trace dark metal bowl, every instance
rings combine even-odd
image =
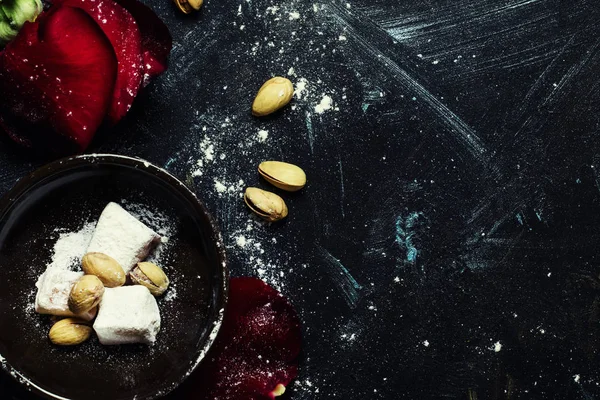
[[[34,393],[53,399],[117,400],[158,398],[176,388],[200,363],[214,341],[222,320],[228,292],[228,272],[223,242],[216,224],[206,208],[186,186],[167,172],[142,160],[116,155],[86,155],[59,160],[41,168],[19,182],[0,202],[0,366]],[[50,317],[35,314],[31,307],[35,293],[35,282],[51,259],[58,227],[73,231],[80,229],[86,221],[95,221],[109,201],[141,204],[145,208],[163,213],[176,229],[165,267],[176,295],[173,299],[158,299],[163,323],[155,345],[101,346],[96,338],[74,348],[63,348],[52,345],[47,336],[51,324]]]

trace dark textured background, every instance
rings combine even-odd
[[[599,3],[595,0],[361,0],[308,2],[296,0],[209,0],[200,14],[183,18],[167,0],[150,0],[150,4],[170,27],[175,40],[170,69],[140,96],[127,119],[95,142],[90,151],[140,156],[172,172],[193,188],[219,219],[228,246],[234,275],[260,275],[293,300],[304,321],[305,343],[300,375],[290,399],[600,399],[600,255],[597,244],[600,239],[600,96]],[[255,174],[256,165],[263,159],[284,159],[304,167],[310,183],[301,193],[286,197],[291,215],[285,223],[269,226],[254,223],[238,196],[245,185],[267,186]],[[292,80],[307,79],[307,92],[284,112],[266,120],[252,119],[248,108],[261,82],[274,75],[286,75],[293,66]],[[17,153],[11,144],[0,142],[0,193],[42,162]],[[1,398],[22,399],[13,385],[3,376]],[[314,108],[325,94],[332,96],[334,108],[319,115]],[[265,143],[253,139],[261,128],[270,132]],[[206,158],[207,142],[213,145],[215,156]],[[243,233],[251,242],[242,248],[238,240]],[[215,180],[233,189],[222,194]]]

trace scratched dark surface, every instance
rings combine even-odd
[[[600,4],[595,0],[552,1],[548,0],[363,0],[302,2],[297,0],[208,0],[201,14],[185,19],[165,0],[147,1],[167,23],[176,41],[169,71],[146,90],[125,120],[97,140],[90,150],[139,156],[167,169],[191,186],[218,218],[228,245],[233,275],[261,275],[247,249],[236,245],[235,233],[244,229],[249,218],[236,188],[233,195],[220,193],[215,180],[267,187],[254,173],[259,160],[280,158],[303,166],[310,183],[301,193],[287,197],[290,219],[279,225],[257,227],[268,277],[276,276],[280,290],[294,302],[304,322],[305,338],[300,377],[285,396],[290,399],[600,399],[600,144]],[[292,81],[306,77],[310,91],[282,113],[266,120],[253,119],[247,109],[258,86],[271,75],[286,75],[293,66]],[[19,154],[12,145],[0,141],[0,193],[43,162]],[[29,399],[6,376],[0,376],[1,399]],[[314,109],[325,93],[333,99],[334,108],[318,114]],[[215,161],[204,157],[201,142],[206,136],[216,149]],[[242,145],[259,130],[269,130],[268,141]],[[198,174],[199,159],[206,161]]]

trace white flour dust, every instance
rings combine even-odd
[[[236,182],[229,182],[226,180],[222,180],[214,179],[214,188],[217,193],[221,196],[228,194],[233,195],[237,194],[240,197],[242,197],[242,193],[245,186],[244,180],[239,180]]]
[[[266,142],[267,138],[268,140],[269,131],[265,130],[259,130],[257,134],[258,141],[262,143]]]
[[[501,351],[502,349],[502,345],[500,341],[497,341],[497,342],[492,345],[494,346],[491,346],[490,350],[492,350],[497,353]]]
[[[332,108],[333,101],[331,97],[327,95],[324,95],[320,102],[320,103],[315,106],[315,112],[318,114],[322,114],[326,111],[331,110]]]
[[[277,290],[282,291],[285,286],[285,280],[286,274],[293,271],[293,267],[289,266],[287,261],[280,255],[277,249],[277,239],[270,231],[269,224],[251,216],[245,222],[241,228],[236,230],[231,234],[227,244],[228,250],[243,260],[246,265],[251,271],[253,275],[259,277]]]
[[[169,217],[162,213],[150,210],[149,206],[138,204],[122,199],[119,203],[131,214],[156,232],[161,236],[161,241],[155,249],[148,256],[147,260],[156,264],[168,270],[170,262],[169,250],[173,244],[171,237],[176,234],[176,229]]]
[[[62,269],[78,270],[81,259],[85,253],[90,242],[95,229],[96,222],[88,222],[80,230],[72,232],[65,232],[59,228],[53,231],[60,234],[54,246],[51,260],[46,267],[54,267]]]
[[[271,130],[258,128],[248,125],[238,124],[236,117],[227,117],[218,122],[207,116],[201,116],[200,123],[193,127],[202,135],[197,149],[193,149],[194,159],[192,163],[191,178],[207,179],[211,176],[227,187],[234,185],[233,180],[226,175],[227,166],[232,163],[238,153],[245,155],[256,146],[268,144],[271,138]],[[216,185],[215,190],[219,193],[229,192],[220,185]],[[235,152],[231,151],[231,145],[235,145]]]
[[[302,99],[307,93],[307,87],[308,83],[307,79],[302,77],[296,82],[295,89],[295,95],[297,99]]]

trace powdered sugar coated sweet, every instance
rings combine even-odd
[[[161,237],[155,232],[133,216],[116,203],[109,203],[102,213],[87,251],[103,253],[108,255],[115,259],[123,268],[126,274],[139,262],[145,259],[153,248],[161,241]]]

